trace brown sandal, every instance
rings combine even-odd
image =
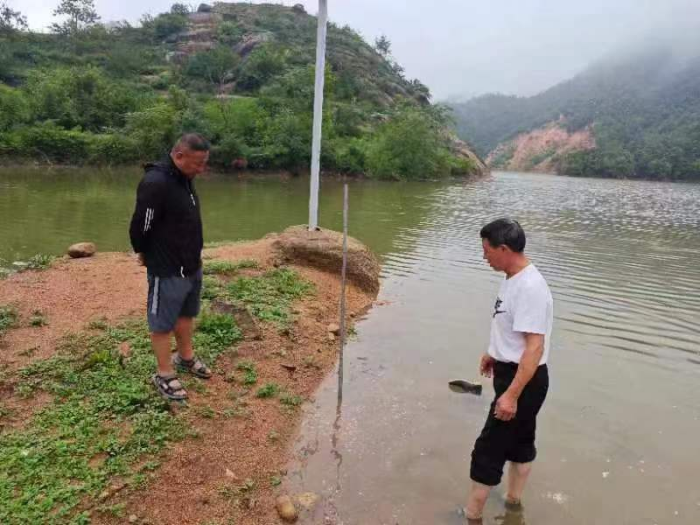
[[[182,401],[188,398],[187,393],[178,379],[176,375],[162,376],[158,374],[153,374],[152,380],[156,388],[161,395],[167,399],[177,401]]]
[[[184,360],[179,354],[175,353],[172,358],[173,365],[179,370],[191,373],[197,377],[204,379],[208,379],[212,377],[212,372],[202,360],[195,356],[190,360]]]

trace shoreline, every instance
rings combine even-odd
[[[94,171],[101,173],[111,173],[121,171],[130,171],[142,173],[143,169],[143,163],[118,165],[102,164],[87,164],[81,165],[48,163],[36,160],[28,160],[4,159],[0,157],[4,161],[0,166],[0,174],[3,170],[26,169],[41,171],[53,171],[76,170],[81,172]],[[296,171],[285,169],[222,169],[218,167],[214,167],[198,177],[202,179],[209,177],[234,177],[242,179],[269,178],[273,179],[277,178],[281,179],[310,177],[310,173],[307,169]],[[372,177],[366,173],[345,173],[329,170],[321,170],[321,179],[346,180],[371,180],[393,182],[404,182],[408,180],[418,182],[431,182],[443,180],[450,180],[461,181],[482,178],[490,174],[490,168],[480,173],[472,173],[461,175],[447,175],[441,178],[409,179],[393,178],[385,179]]]
[[[299,405],[312,399],[318,386],[336,364],[338,343],[329,330],[329,324],[337,323],[340,277],[291,260],[285,267],[313,286],[315,291],[290,303],[290,323],[283,327],[256,319],[257,334],[246,333],[249,327],[241,325],[243,339],[231,350],[224,350],[213,365],[215,377],[206,382],[187,381],[190,399],[185,407],[170,405],[170,417],[186,426],[188,433],[170,441],[158,453],[146,455],[135,463],[135,477],[113,475],[97,497],[86,490],[76,511],[87,512],[91,523],[123,523],[127,518],[134,523],[152,524],[220,522],[235,518],[235,523],[246,525],[277,520],[275,501],[291,451],[290,446],[304,414]],[[99,323],[110,327],[144,319],[146,283],[145,272],[131,256],[120,253],[100,253],[93,258],[57,261],[47,270],[21,272],[0,282],[0,306],[12,304],[18,315],[18,326],[8,329],[0,339],[3,403],[0,413],[0,439],[33,426],[39,414],[63,401],[58,395],[40,389],[26,396],[21,395],[22,371],[57,357],[70,334],[93,333]],[[257,241],[229,244],[205,249],[205,264],[222,267],[248,261],[236,275],[207,275],[223,279],[222,286],[237,278],[254,280],[280,269],[273,250],[274,235]],[[349,283],[347,290],[349,323],[367,311],[377,296]],[[257,381],[251,385],[241,384],[240,363],[249,363],[257,372]],[[281,393],[269,398],[260,396],[260,390],[276,384]],[[32,320],[38,310],[47,324],[33,327]],[[143,465],[158,465],[144,470]]]

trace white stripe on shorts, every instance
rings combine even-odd
[[[159,292],[159,277],[155,277],[153,296],[152,300],[151,313],[156,316],[158,312]]]

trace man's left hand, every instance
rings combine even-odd
[[[496,403],[494,411],[497,419],[505,421],[510,421],[515,417],[517,410],[517,399],[506,391],[505,393],[500,396]]]

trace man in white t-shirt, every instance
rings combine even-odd
[[[484,258],[494,270],[505,273],[493,310],[488,353],[481,358],[480,369],[482,375],[492,377],[496,395],[484,427],[474,446],[470,473],[473,483],[468,499],[466,513],[469,524],[481,523],[483,509],[492,487],[500,483],[506,461],[510,462],[506,503],[508,509],[519,510],[521,496],[536,455],[535,440],[536,417],[546,397],[549,382],[546,362],[549,353],[553,314],[553,300],[546,281],[524,254],[526,240],[524,231],[517,222],[509,219],[498,219],[483,227],[481,231]]]

